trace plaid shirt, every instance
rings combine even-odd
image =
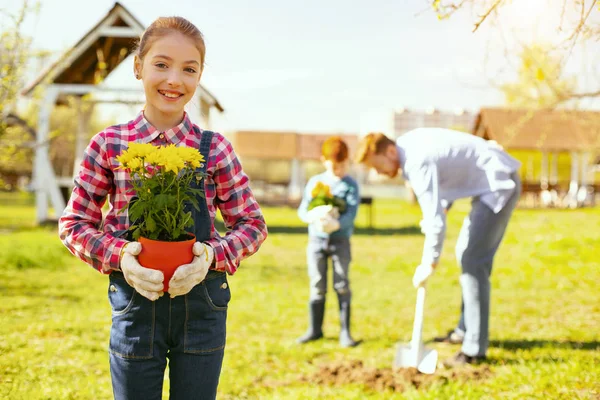
[[[174,128],[161,132],[151,125],[141,111],[136,118],[128,123],[110,127],[94,136],[86,149],[70,200],[59,221],[59,236],[69,251],[102,273],[109,273],[114,270],[119,270],[120,252],[127,241],[112,235],[114,231],[127,229],[129,225],[128,212],[118,213],[133,197],[129,174],[119,168],[116,158],[132,142],[160,145],[174,144],[180,146],[199,148],[201,136],[194,132],[193,125],[186,113],[181,123]],[[262,214],[249,186],[249,182],[229,141],[220,134],[215,133],[212,139],[209,156],[204,155],[207,160],[205,184],[206,200],[211,219],[211,239],[205,243],[213,247],[215,256],[214,269],[232,274],[237,270],[240,261],[256,252],[267,236],[267,228]],[[223,238],[215,229],[214,222],[218,206],[228,231]],[[109,207],[104,219],[102,209],[108,197]]]

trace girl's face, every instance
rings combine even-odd
[[[136,56],[135,63],[135,70],[143,82],[146,99],[145,113],[150,114],[155,118],[173,118],[182,114],[185,106],[192,98],[199,83],[202,71],[201,56],[193,40],[177,32],[173,32],[155,40],[142,61]]]
[[[343,178],[348,172],[350,164],[348,159],[342,162],[340,162],[329,160],[323,160],[323,163],[327,171],[331,174],[339,178]]]

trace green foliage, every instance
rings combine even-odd
[[[520,54],[521,61],[516,82],[504,84],[501,89],[505,96],[506,105],[518,108],[540,108],[553,106],[560,102],[567,93],[572,93],[576,87],[575,77],[563,78],[563,67],[560,58],[552,56],[551,49],[546,46],[535,44],[523,49]]]
[[[120,163],[122,168],[130,174],[132,187],[135,194],[134,199],[119,212],[128,210],[130,223],[129,232],[135,241],[141,237],[155,240],[172,241],[178,241],[190,239],[187,229],[193,225],[192,213],[189,205],[199,210],[199,198],[204,196],[201,183],[204,176],[197,168],[204,159],[197,149],[171,146],[160,146],[156,147],[150,144],[142,144],[130,143],[129,148],[116,158]]]
[[[60,269],[73,257],[66,249],[58,239],[55,226],[49,227],[34,227],[34,199],[32,194],[20,192],[14,193],[0,193],[0,265],[3,270],[37,269],[54,270]]]
[[[337,208],[340,214],[344,213],[346,210],[346,204],[345,200],[336,196],[332,195],[331,191],[329,186],[321,182],[317,182],[316,186],[312,190],[311,194],[312,198],[307,207],[309,211],[316,207],[326,205],[330,205],[333,207]]]
[[[0,254],[0,265],[6,269],[29,269],[33,268],[44,269],[58,269],[73,257],[66,249],[61,242],[56,240],[56,229],[39,228],[28,231],[16,232],[0,235],[0,248],[4,249]]]
[[[7,24],[2,26],[0,33],[0,138],[6,133],[6,126],[4,118],[8,113],[14,109],[18,93],[24,84],[25,66],[30,53],[31,38],[22,35],[21,30],[26,18],[37,9],[37,3],[31,6],[30,2],[25,0],[15,15],[3,14],[4,20]]]
[[[149,183],[141,179],[135,181],[134,188],[139,197],[133,200],[129,206],[129,215],[130,221],[137,221],[129,228],[133,238],[137,240],[141,236],[151,239],[172,241],[185,240],[189,239],[187,231],[193,224],[191,211],[182,205],[189,204],[199,211],[198,196],[204,197],[204,191],[190,187],[192,180],[202,176],[193,170],[189,170],[178,173],[168,172],[160,174],[160,181]]]
[[[320,194],[311,200],[308,206],[308,211],[316,207],[326,205],[330,205],[334,207],[338,208],[339,212],[342,213],[346,210],[346,204],[344,200],[338,197],[334,196],[330,197]]]
[[[25,175],[18,170],[23,165],[23,159],[31,156],[31,150],[22,148],[25,142],[21,130],[9,127],[7,120],[8,114],[15,110],[19,91],[24,85],[25,66],[28,58],[31,39],[21,34],[21,28],[26,18],[34,9],[25,0],[16,14],[17,15],[3,14],[4,23],[0,29],[0,188],[9,187],[15,176],[15,171],[20,172],[16,175]]]

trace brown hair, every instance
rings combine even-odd
[[[394,141],[389,138],[383,133],[375,132],[377,133],[369,133],[360,140],[358,147],[357,152],[355,156],[355,163],[364,163],[369,156],[376,154],[380,154],[386,151],[387,148],[391,145],[395,145]]]
[[[180,33],[194,41],[201,57],[201,69],[204,65],[206,48],[203,36],[200,30],[193,24],[185,18],[176,16],[171,17],[160,17],[150,24],[140,37],[135,53],[141,60],[147,54],[153,42],[173,31]]]
[[[327,138],[324,142],[321,149],[322,156],[327,160],[339,162],[342,162],[348,159],[348,147],[344,141],[338,136]]]

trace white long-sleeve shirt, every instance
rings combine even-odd
[[[502,209],[515,189],[515,182],[510,176],[520,168],[520,162],[509,155],[497,144],[466,133],[440,128],[418,128],[404,134],[396,140],[400,164],[404,176],[411,184],[423,212],[422,230],[425,234],[425,240],[422,259],[424,265],[437,263],[442,251],[446,228],[446,220],[444,210],[449,203],[461,198],[480,196],[481,201],[497,214]]]

